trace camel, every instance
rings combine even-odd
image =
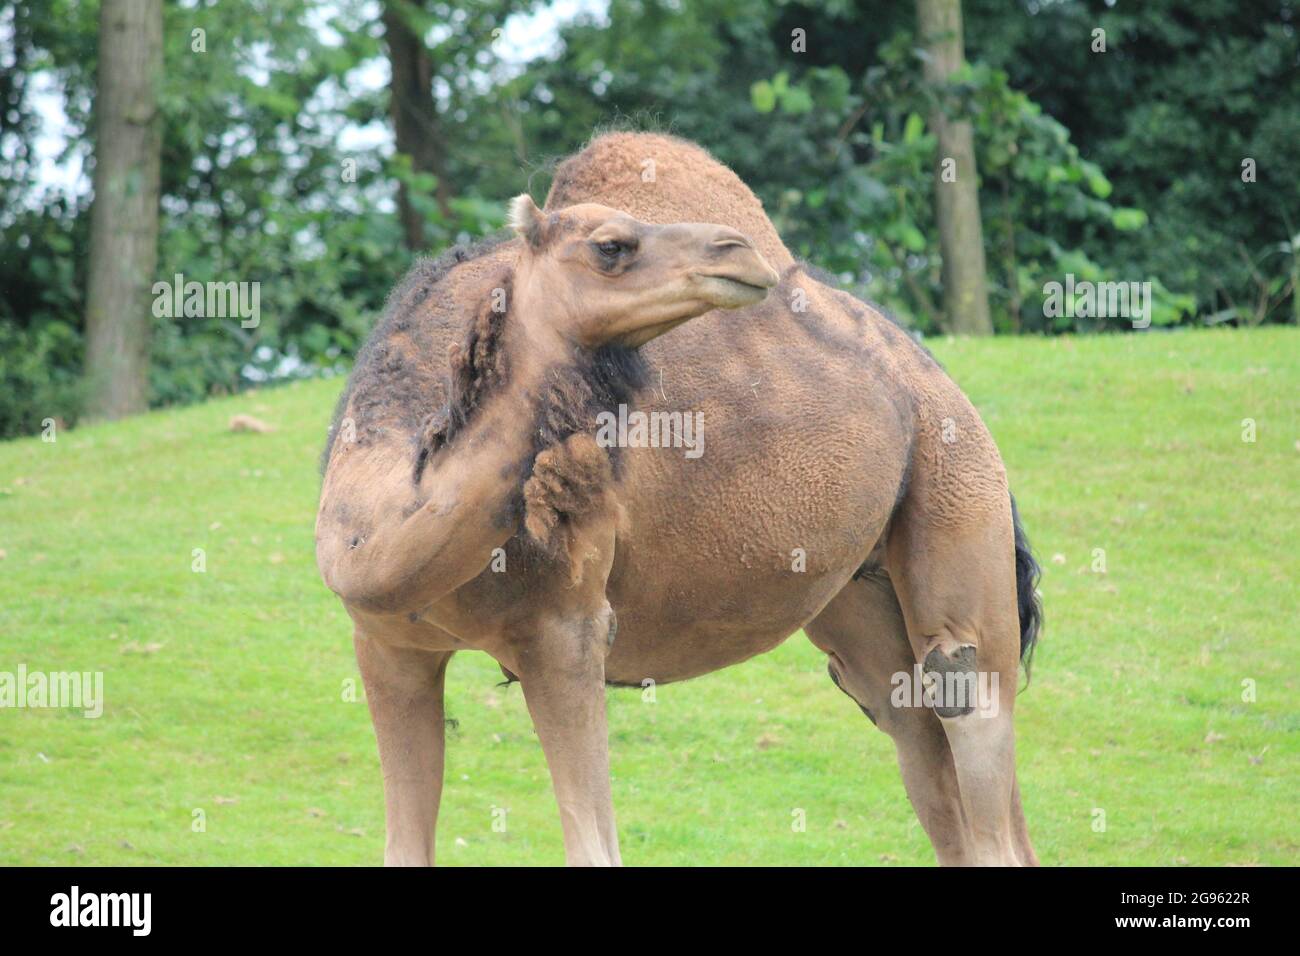
[[[430,865],[443,776],[445,672],[459,650],[486,650],[521,687],[551,773],[569,865],[621,864],[609,779],[604,687],[685,680],[767,652],[801,629],[827,657],[829,677],[895,744],[904,787],[941,864],[1035,865],[1015,772],[1013,712],[1020,663],[1032,652],[1041,620],[1033,561],[996,446],[975,409],[929,354],[876,309],[829,285],[789,254],[755,197],[732,172],[694,144],[654,134],[610,134],[559,165],[544,209],[522,195],[510,206],[513,238],[462,248],[418,265],[396,288],[340,399],[326,452],[316,534],[319,569],[349,614],[384,773],[387,865]],[[703,425],[701,455],[623,428],[635,413],[676,425],[679,438],[690,415]],[[924,678],[925,694],[899,696],[916,674]]]

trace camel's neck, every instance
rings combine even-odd
[[[574,454],[542,454],[551,447],[585,443],[574,435],[594,428],[596,410],[630,401],[643,369],[639,355],[619,351],[579,352],[531,329],[517,314],[478,312],[449,351],[451,379],[446,406],[430,417],[417,437],[419,445],[415,479],[418,496],[397,527],[381,533],[326,536],[317,557],[327,584],[355,606],[387,613],[425,608],[481,573],[496,548],[501,547],[541,508],[551,524],[538,519],[532,525],[544,529],[558,524],[567,532],[574,513],[572,503],[536,494],[526,508],[525,483],[568,488],[571,464],[594,465],[590,456],[579,461]],[[588,467],[584,475],[598,474],[607,483],[615,479],[594,439],[585,439],[586,451],[601,455],[604,468]],[[549,540],[530,530],[533,541]]]
[[[635,390],[645,384],[645,362],[638,351],[611,346],[594,351],[577,348],[531,326],[525,319],[528,303],[516,302],[509,311],[495,311],[490,304],[477,314],[460,341],[449,350],[450,379],[447,403],[428,421],[420,440],[415,469],[417,485],[427,470],[442,461],[459,460],[462,467],[489,467],[489,461],[473,462],[490,446],[493,451],[488,457],[509,459],[518,490],[530,474],[535,456],[574,434],[595,431],[597,413],[630,403]],[[616,467],[618,449],[610,449]]]
[[[638,350],[614,346],[607,346],[595,351],[573,350],[549,367],[535,401],[534,454],[562,442],[573,434],[594,432],[597,427],[597,415],[603,411],[618,412],[619,405],[630,405],[636,390],[647,382],[646,362]],[[610,454],[617,458],[618,448],[610,448]]]

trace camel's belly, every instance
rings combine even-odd
[[[817,614],[850,578],[878,542],[899,498],[909,447],[906,428],[883,389],[846,357],[822,356],[819,383],[771,372],[745,368],[687,370],[679,363],[662,389],[652,389],[639,406],[644,410],[699,410],[703,423],[701,454],[693,458],[682,448],[622,448],[624,475],[619,495],[628,512],[627,528],[619,534],[606,595],[619,618],[618,634],[606,666],[612,682],[681,679],[717,669],[773,648]]]
[[[606,679],[613,684],[642,685],[648,680],[660,683],[682,680],[715,671],[773,649],[815,616],[845,583],[843,577],[819,576],[818,580],[806,581],[792,587],[778,582],[755,586],[738,581],[728,594],[708,596],[679,591],[669,610],[669,602],[659,605],[652,599],[614,593],[609,596],[618,618],[618,632],[606,664]],[[777,604],[762,600],[764,586],[768,596],[780,595]]]
[[[606,592],[618,618],[618,633],[606,667],[611,682],[639,684],[647,678],[660,682],[704,674],[772,649],[815,616],[848,581],[883,535],[897,492],[898,480],[870,478],[846,466],[839,470],[824,460],[817,485],[791,489],[788,482],[751,464],[741,469],[744,488],[731,490],[726,480],[709,482],[715,494],[676,494],[676,506],[666,510],[648,506],[659,498],[660,484],[681,489],[683,477],[673,467],[658,475],[629,475],[642,493],[628,503],[629,527],[618,539],[615,560]]]

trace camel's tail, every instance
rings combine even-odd
[[[1020,643],[1021,657],[1028,675],[1034,650],[1043,621],[1043,609],[1037,587],[1041,574],[1041,569],[1032,553],[1019,516],[1013,495],[1011,501],[1014,535],[1017,597],[1020,627]]]

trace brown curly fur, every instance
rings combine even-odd
[[[599,412],[631,402],[634,392],[645,384],[645,362],[638,351],[610,346],[591,352],[575,350],[567,367],[554,369],[536,412],[534,458],[522,495],[523,523],[527,535],[545,554],[567,565],[576,584],[586,556],[581,545],[581,526],[590,519],[617,511],[616,519],[622,521],[621,514],[608,495],[620,473],[619,448],[599,448],[593,437]]]
[[[446,368],[442,360],[444,323],[454,317],[461,322],[459,291],[477,284],[466,280],[464,270],[475,270],[500,259],[507,247],[499,236],[469,244],[455,246],[436,259],[419,259],[389,296],[384,313],[359,354],[347,385],[339,397],[319,466],[323,477],[345,420],[349,421],[358,447],[370,447],[395,437],[413,442],[417,438],[430,406],[438,407],[446,393]],[[455,281],[450,278],[456,267],[464,267]]]
[[[620,510],[610,494],[613,483],[613,471],[609,455],[588,433],[575,433],[559,444],[544,449],[535,459],[532,474],[524,484],[525,529],[531,539],[548,555],[567,566],[572,585],[581,581],[583,565],[593,548],[585,542],[585,525],[594,518],[605,517],[620,518]]]

